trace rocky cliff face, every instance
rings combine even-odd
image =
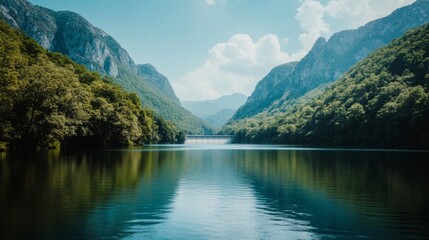
[[[65,11],[56,12],[39,6],[35,6],[24,0],[0,0],[0,17],[7,21],[10,25],[21,29],[29,36],[36,40],[40,45],[49,50],[55,52],[60,52],[65,54],[75,61],[85,66],[89,69],[95,71],[114,77],[118,77],[121,73],[121,68],[127,71],[137,71],[133,61],[126,51],[111,37],[101,30],[93,26],[86,20],[76,13]]]
[[[285,81],[286,77],[292,73],[297,63],[295,62],[280,65],[271,70],[269,74],[260,81],[255,88],[255,89],[251,96],[247,99],[246,103],[242,106],[240,108],[234,116],[234,118],[239,119],[249,117],[254,115],[258,113],[272,104],[275,100],[280,98],[284,93],[285,85],[287,81]]]
[[[281,98],[284,100],[297,98],[320,85],[334,81],[347,71],[353,65],[376,49],[385,45],[392,41],[392,40],[401,36],[408,30],[429,22],[429,0],[418,0],[413,4],[397,10],[387,17],[373,21],[358,29],[343,31],[335,34],[327,41],[321,38],[315,43],[311,51],[293,68],[292,72],[287,71],[281,76],[278,75],[278,68],[282,69],[282,66],[276,68],[261,81],[262,85],[257,87],[248,102],[241,108],[236,113],[233,118],[236,120],[251,117],[265,110],[272,103]],[[283,93],[281,94],[276,93],[270,94],[267,92],[270,88]],[[278,79],[276,81],[268,79]]]
[[[137,65],[137,74],[141,76],[147,80],[153,85],[159,89],[173,99],[178,102],[180,102],[180,101],[176,95],[167,77],[166,77],[160,73],[158,71],[155,67],[150,64],[141,64]]]
[[[136,93],[144,106],[149,107],[164,118],[174,123],[179,129],[189,133],[197,134],[210,133],[213,129],[181,106],[166,78],[161,80],[161,74],[152,73],[145,76],[138,75],[136,65],[129,55],[116,40],[101,30],[91,25],[88,21],[78,14],[66,11],[57,12],[41,7],[33,5],[25,0],[0,0],[0,19],[4,19],[10,25],[20,29],[46,49],[50,51],[63,53],[76,62],[83,65],[89,69],[111,77],[115,83],[127,90]]]

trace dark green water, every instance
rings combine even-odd
[[[225,145],[221,146],[155,146],[138,149],[110,150],[75,153],[53,151],[41,153],[12,154],[0,153],[0,239],[429,239],[429,152],[380,151],[289,148],[285,147]]]

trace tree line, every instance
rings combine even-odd
[[[424,26],[408,32],[402,38],[395,40],[390,44],[376,51],[353,67],[342,77],[331,85],[326,87],[322,90],[316,90],[297,100],[287,101],[254,117],[239,121],[233,121],[224,126],[220,133],[235,135],[235,140],[239,142],[256,143],[301,144],[348,146],[393,147],[429,148],[429,71],[429,25]]]
[[[8,146],[12,148],[31,147],[50,148],[62,146],[116,146],[133,145],[145,143],[175,143],[184,141],[185,134],[177,129],[175,125],[156,114],[151,109],[142,106],[139,98],[133,93],[126,92],[108,78],[87,70],[81,65],[75,63],[67,57],[61,54],[48,52],[18,30],[13,29],[4,22],[0,20],[0,147]]]

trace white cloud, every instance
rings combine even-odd
[[[222,95],[239,92],[250,95],[258,81],[265,75],[275,66],[293,60],[288,53],[281,51],[280,41],[278,37],[274,35],[267,35],[254,42],[250,36],[245,34],[237,34],[232,37],[226,42],[215,45],[209,52],[209,57],[204,64],[195,70],[190,72],[180,79],[172,83],[178,96],[183,100],[209,99],[218,97]]]
[[[280,45],[289,42],[288,38],[280,40],[276,35],[267,35],[255,42],[247,34],[236,34],[226,42],[215,45],[209,52],[209,58],[199,67],[172,83],[175,90],[181,100],[192,100],[211,99],[227,94],[238,92],[250,95],[259,80],[269,72],[274,66],[288,62],[298,60],[305,56],[319,37],[329,37],[332,31],[327,21],[330,18],[335,18],[345,22],[350,27],[356,27],[361,26],[372,20],[386,16],[399,7],[411,4],[414,0],[329,0],[325,6],[316,0],[302,0],[295,17],[303,31],[299,36],[299,40],[302,46],[301,50],[291,54],[282,51]],[[207,4],[212,5],[227,0],[205,0]]]
[[[350,27],[355,28],[363,25],[372,20],[387,16],[396,9],[415,2],[415,0],[376,0],[378,1],[370,0],[362,0],[358,1],[354,0],[330,0],[325,8],[326,14],[332,17],[340,19],[346,21]]]
[[[300,6],[297,10],[297,14],[295,15],[295,19],[299,22],[300,26],[304,31],[304,33],[300,34],[299,39],[302,45],[302,49],[297,53],[295,55],[296,58],[302,58],[310,50],[317,39],[322,36],[327,36],[330,32],[330,28],[323,18],[325,14],[325,7],[320,3],[314,0],[305,0]]]
[[[350,28],[355,28],[363,25],[373,20],[387,16],[396,9],[415,2],[415,0],[358,0],[329,0],[326,6],[323,6],[319,1],[313,0],[303,0],[297,11],[297,13],[295,17],[304,32],[299,36],[299,40],[302,46],[301,50],[293,55],[294,58],[301,58],[305,56],[319,37],[329,37],[332,32],[329,25],[326,21],[326,17],[332,17],[345,21]]]

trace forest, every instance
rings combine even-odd
[[[253,118],[229,122],[220,132],[224,134],[235,134],[235,142],[257,143],[302,144],[330,146],[424,148],[429,148],[429,24],[425,26],[409,31],[401,38],[394,40],[391,44],[376,51],[358,63],[339,79],[329,86],[315,90],[297,100],[279,101],[274,108],[269,109]]]
[[[26,36],[21,32],[10,27],[4,22],[0,20],[0,148],[46,148],[96,146],[122,146],[137,145],[145,143],[175,143],[184,141],[185,134],[177,129],[175,125],[165,120],[149,108],[142,106],[140,100],[136,94],[127,92],[114,83],[109,78],[87,70],[81,65],[75,63],[63,54],[47,52],[33,40]]]

